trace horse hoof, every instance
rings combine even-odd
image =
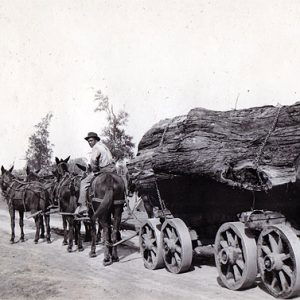
[[[23,238],[20,239],[21,242],[25,242],[25,239]]]
[[[68,245],[68,242],[67,241],[63,241],[62,244],[63,246]]]
[[[70,254],[72,252],[72,248],[68,247],[67,250]]]
[[[51,244],[51,239],[47,239],[47,243],[50,244]]]
[[[92,258],[96,257],[96,253],[94,252],[90,252],[89,254],[90,258]]]
[[[112,257],[112,262],[119,262],[119,258],[117,257]]]
[[[46,237],[44,235],[40,235],[40,238],[43,239]]]
[[[37,244],[38,244],[38,240],[34,240],[34,243]]]
[[[112,259],[105,259],[104,258],[103,263],[104,266],[108,266],[112,264],[113,263]]]
[[[81,252],[85,249],[83,247],[79,247],[78,250],[80,252]]]
[[[14,244],[14,240],[10,240],[10,244]]]

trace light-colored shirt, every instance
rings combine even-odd
[[[105,144],[104,144],[100,141],[99,141],[93,146],[90,159],[90,164],[92,168],[93,172],[94,171],[100,170],[98,169],[101,168],[105,167],[113,162],[112,154]]]

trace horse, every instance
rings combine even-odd
[[[81,222],[75,221],[75,216],[74,214],[77,207],[77,202],[79,194],[77,187],[78,187],[79,183],[75,182],[79,179],[71,175],[68,169],[68,162],[70,156],[65,159],[59,159],[55,156],[57,171],[60,177],[56,191],[59,204],[60,211],[62,214],[63,226],[64,234],[63,245],[68,245],[67,250],[68,252],[72,252],[74,236],[75,233],[75,242],[78,246],[78,251],[84,251],[80,234]],[[67,227],[70,227],[68,232]]]
[[[95,177],[91,184],[90,191],[93,194],[88,196],[89,215],[91,220],[92,238],[90,257],[96,257],[96,220],[98,219],[103,230],[104,246],[104,254],[103,265],[106,266],[118,261],[119,261],[117,250],[117,246],[113,246],[120,239],[119,234],[120,226],[124,203],[125,203],[125,195],[126,191],[123,179],[115,173],[111,172],[104,172],[106,173],[101,173]],[[113,217],[113,223],[112,220],[112,215]],[[112,231],[111,224],[113,228]]]
[[[14,244],[15,236],[15,210],[19,211],[19,223],[21,232],[20,241],[25,242],[23,227],[24,227],[24,212],[31,212],[31,217],[35,219],[36,231],[34,241],[37,244],[40,237],[41,217],[40,218],[41,213],[45,213],[49,203],[49,199],[48,194],[39,182],[24,182],[18,181],[12,173],[13,167],[7,170],[2,165],[1,170],[1,188],[7,202],[11,220],[11,237],[10,242]],[[51,243],[50,226],[50,219],[49,215],[45,215],[46,231],[46,235],[47,243]]]

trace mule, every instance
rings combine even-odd
[[[57,188],[57,195],[59,204],[60,212],[62,213],[62,217],[64,234],[63,245],[68,245],[67,250],[68,252],[72,252],[73,244],[73,239],[78,246],[78,251],[82,251],[84,250],[80,236],[81,222],[76,222],[74,213],[77,207],[77,201],[79,194],[78,189],[75,188],[80,184],[75,182],[76,178],[69,173],[68,166],[68,162],[70,156],[65,159],[61,159],[55,158],[56,163],[57,171],[60,177]]]
[[[23,231],[24,223],[24,212],[30,212],[35,221],[36,231],[34,241],[37,245],[40,236],[39,236],[41,224],[41,213],[45,213],[49,202],[49,198],[47,193],[43,187],[39,182],[29,182],[27,183],[18,181],[12,173],[13,167],[7,170],[2,166],[1,169],[1,187],[7,202],[11,220],[11,237],[10,242],[15,243],[15,210],[19,211],[19,223],[21,232],[20,241],[25,242],[24,229]],[[51,243],[50,226],[50,217],[45,214],[46,232],[46,238],[48,243]]]
[[[96,222],[98,218],[103,229],[104,249],[104,255],[103,264],[106,266],[118,261],[119,261],[117,250],[117,246],[113,245],[120,240],[119,232],[124,203],[125,203],[125,187],[123,179],[117,174],[109,172],[110,173],[101,173],[95,177],[91,184],[91,189],[94,197],[89,197],[89,214],[91,219],[92,239],[90,257],[96,257]],[[113,221],[111,220],[113,215]]]

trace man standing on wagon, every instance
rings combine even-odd
[[[107,147],[101,140],[97,133],[93,132],[89,132],[85,139],[89,144],[92,149],[91,153],[90,160],[91,173],[85,178],[81,182],[80,189],[80,193],[78,201],[79,207],[76,209],[75,214],[83,214],[87,212],[87,197],[88,189],[92,181],[95,176],[101,173],[108,172],[114,172],[116,171],[112,155],[110,151]]]

